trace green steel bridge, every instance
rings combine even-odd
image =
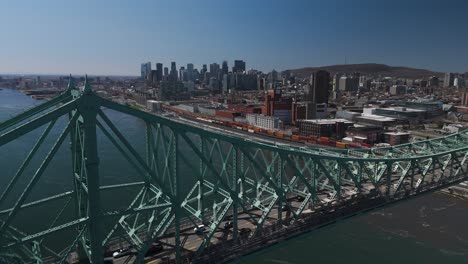
[[[467,180],[468,136],[465,132],[439,138],[391,147],[360,150],[316,149],[269,144],[201,128],[142,111],[99,97],[85,80],[84,87],[76,88],[71,80],[68,89],[58,96],[38,106],[32,108],[0,124],[0,148],[11,142],[20,140],[33,131],[41,131],[37,140],[14,175],[6,175],[2,169],[0,175],[8,184],[0,187],[0,263],[66,263],[88,260],[92,263],[103,263],[105,252],[125,245],[132,249],[131,262],[141,263],[156,259],[174,263],[199,262],[223,262],[294,233],[302,232],[370,210],[453,185]],[[135,170],[140,180],[111,185],[102,185],[102,170],[98,149],[100,136],[108,139]],[[64,142],[68,142],[72,167],[67,175],[60,176],[70,180],[72,188],[35,199],[31,197],[46,169]],[[107,115],[110,110],[137,118],[145,124],[145,149],[137,149]],[[104,192],[133,194],[116,209],[108,210],[103,198]],[[46,154],[38,156],[38,150],[53,129],[59,129],[59,134]],[[156,240],[163,245],[163,250],[152,256],[146,252]],[[40,161],[31,174],[25,173],[35,157]],[[21,180],[27,182],[20,192],[12,191]],[[34,224],[25,224],[25,217],[32,219]],[[191,172],[181,174],[182,168]],[[203,230],[194,230],[204,224]],[[67,122],[57,122],[60,118]]]

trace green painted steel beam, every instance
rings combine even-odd
[[[53,201],[59,199],[64,198],[70,196],[75,192],[72,191],[68,191],[63,193],[55,195],[45,198],[34,201],[29,203],[24,204],[19,208],[22,209],[35,206],[44,204],[44,203]],[[13,209],[14,208],[10,208],[8,209],[7,209],[0,211],[0,215],[3,215],[8,213],[12,211]]]
[[[144,182],[133,182],[131,183],[118,184],[112,185],[101,186],[100,189],[101,190],[106,190],[117,189],[131,187],[137,186],[141,186],[147,184]]]
[[[56,109],[42,115],[28,122],[5,133],[0,135],[0,147],[11,141],[16,139],[25,134],[30,132],[35,129],[56,119],[66,114],[72,110],[75,106],[75,101],[71,101]]]
[[[4,249],[10,248],[21,245],[30,241],[36,240],[43,237],[50,235],[59,231],[67,230],[68,229],[74,227],[78,225],[85,224],[88,220],[88,218],[82,218],[80,219],[74,220],[70,222],[53,227],[46,230],[20,238],[19,240],[2,246],[2,248],[6,248]]]
[[[96,97],[86,94],[79,99],[78,106],[78,110],[83,120],[83,124],[82,128],[84,136],[84,152],[85,158],[84,162],[86,173],[86,186],[88,189],[87,195],[88,211],[88,215],[89,221],[87,222],[88,228],[88,234],[90,242],[90,248],[91,254],[90,259],[93,264],[102,263],[104,254],[102,246],[103,236],[103,229],[100,187],[99,164],[98,150],[97,133],[97,115],[99,108],[99,100],[96,100]],[[86,78],[85,83],[85,88],[88,83]],[[85,90],[88,94],[90,92]]]
[[[99,115],[104,121],[107,125],[114,133],[124,145],[127,149],[137,161],[143,168],[146,172],[153,176],[152,179],[164,192],[171,200],[173,199],[173,195],[165,189],[164,184],[156,177],[156,173],[152,170],[149,167],[140,156],[138,153],[125,138],[113,124],[110,119],[106,116],[102,110],[98,109],[98,113]]]
[[[72,121],[73,122],[78,118],[76,113],[73,118],[64,129],[59,137],[35,173],[22,193],[16,202],[12,209],[8,214],[7,218],[0,228],[0,238],[1,235],[11,222],[26,198],[27,198],[35,184],[36,184],[42,174],[45,170],[64,140],[70,129]]]
[[[51,99],[51,100],[47,101],[44,103],[34,107],[22,113],[21,113],[10,119],[5,120],[4,122],[0,123],[0,131],[2,131],[14,126],[16,126],[23,121],[24,121],[48,109],[48,108],[52,108],[62,103],[71,99],[70,93],[68,92],[64,92],[58,96]]]
[[[121,147],[115,139],[102,124],[98,121],[97,120],[97,125],[104,134],[111,142],[124,157],[137,172],[139,177],[143,177],[143,180],[145,180],[145,183],[148,183],[149,181],[148,177],[144,177],[142,176],[146,174],[140,169],[140,168],[131,158],[127,152]]]
[[[52,128],[55,124],[56,120],[53,120],[44,131],[31,150],[28,154],[26,158],[23,162],[20,167],[3,192],[0,197],[0,206],[3,204],[4,200],[7,196],[11,190],[12,188],[21,176],[25,169],[28,165],[39,148],[49,133]]]
[[[131,208],[123,210],[120,210],[105,212],[103,214],[104,217],[116,217],[126,215],[128,215],[150,211],[157,209],[164,209],[172,206],[172,204],[170,203],[164,203],[162,204],[150,205],[142,206],[135,208]]]

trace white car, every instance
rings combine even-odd
[[[205,225],[201,224],[194,228],[194,232],[198,234],[202,234],[203,233],[208,232],[208,231]]]

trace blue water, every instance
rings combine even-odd
[[[456,199],[440,194],[434,194],[413,200],[363,216],[357,217],[324,229],[303,235],[248,256],[235,262],[244,264],[265,263],[295,264],[304,263],[410,263],[468,263],[468,230],[464,227],[468,216],[468,201]]]
[[[306,263],[459,263],[468,263],[468,230],[465,226],[468,221],[468,202],[441,194],[432,194],[343,222],[330,227],[294,238],[240,259],[235,262],[244,264],[265,263],[293,264]],[[32,200],[63,192],[71,189],[72,184],[68,138],[27,200]],[[99,147],[101,184],[115,184],[138,180],[136,173],[108,140],[99,133]],[[37,139],[44,126],[0,148],[0,190],[1,192]],[[3,88],[0,92],[0,122],[39,103],[15,90]],[[113,112],[106,112],[116,125],[143,156],[144,150],[144,123],[131,117]],[[57,121],[57,126],[52,132],[38,156],[19,181],[7,204],[3,204],[2,208],[8,207],[22,190],[67,121],[67,117]],[[50,219],[38,217],[59,209],[60,203],[51,204],[44,208],[29,210],[26,214],[18,216],[15,224],[26,230],[46,226]],[[125,201],[135,193],[129,189],[117,194],[103,194],[104,203],[107,209],[125,206]],[[183,171],[186,180],[191,173],[186,167]]]

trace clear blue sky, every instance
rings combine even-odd
[[[348,63],[376,62],[392,65],[419,67],[433,70],[463,72],[468,71],[468,0],[460,0],[281,0],[118,0],[39,0],[12,1],[0,0],[0,73],[52,73],[138,75],[140,63],[145,61],[162,62],[167,66],[172,61],[176,61],[178,67],[192,61],[198,69],[204,63],[228,61],[231,68],[234,59],[244,59],[248,67],[267,71],[309,66],[318,66],[344,63],[346,55]]]

